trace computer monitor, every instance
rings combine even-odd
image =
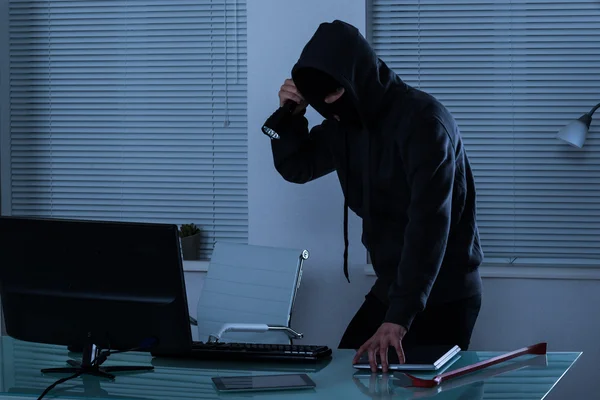
[[[178,226],[169,224],[70,220],[1,216],[0,221],[0,292],[7,334],[15,339],[32,342],[79,347],[84,351],[83,364],[89,363],[99,349],[128,350],[152,343],[151,351],[170,353],[183,351],[192,341],[185,287]]]

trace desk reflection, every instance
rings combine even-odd
[[[358,371],[353,376],[353,382],[360,391],[373,400],[402,399],[468,400],[484,400],[486,380],[499,375],[506,374],[530,367],[547,367],[547,356],[542,356],[535,356],[496,366],[445,382],[434,388],[424,389],[411,387],[411,380],[399,371],[391,374],[373,373],[366,371]],[[461,359],[457,368],[481,361],[476,354],[468,354]],[[436,374],[417,374],[419,376],[432,377]]]

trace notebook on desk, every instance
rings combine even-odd
[[[398,357],[395,348],[392,347],[388,349],[388,356],[389,370],[393,371],[406,370],[435,371],[446,366],[451,362],[456,360],[455,356],[461,351],[460,347],[449,345],[442,345],[440,346],[412,346],[404,349],[405,363],[399,364]],[[358,369],[371,369],[367,352],[361,356],[359,362],[353,366]],[[381,363],[377,355],[378,369],[382,369]]]

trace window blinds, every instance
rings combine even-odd
[[[246,0],[119,0],[43,1],[9,0],[10,43],[10,122],[11,211],[13,215],[197,224],[204,232],[202,255],[207,257],[215,240],[247,241]]]
[[[474,170],[478,191],[479,222],[484,249],[488,258],[546,263],[561,258],[593,263],[600,257],[600,136],[597,122],[593,123],[584,150],[576,150],[554,138],[560,128],[588,111],[600,101],[600,3],[595,0],[572,1],[506,0],[371,0],[370,39],[379,55],[408,83],[435,95],[453,112],[460,126]]]

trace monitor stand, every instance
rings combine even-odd
[[[67,360],[67,363],[72,367],[41,369],[42,374],[53,373],[60,373],[90,375],[106,378],[114,380],[116,376],[110,373],[115,372],[151,371],[155,368],[152,366],[116,366],[100,367],[105,360],[95,363],[94,361],[100,354],[100,349],[88,339],[87,343],[83,346],[82,361],[71,360]]]

